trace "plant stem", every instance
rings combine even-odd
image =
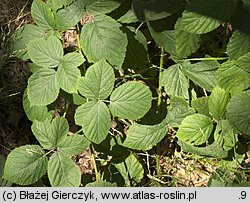
[[[93,165],[95,173],[96,179],[96,181],[101,181],[101,178],[97,168],[95,156],[94,149],[93,145],[91,144],[90,148],[92,160]]]
[[[80,40],[80,33],[81,27],[82,27],[80,23],[78,23],[77,26],[77,36],[76,34],[77,38],[77,42],[78,48],[80,53],[83,54],[82,52]],[[83,68],[84,76],[86,72],[86,67],[84,63],[82,64]]]
[[[163,68],[164,60],[164,49],[165,48],[161,47],[161,53],[160,60],[159,75],[159,80],[158,95],[158,107],[160,106],[161,102],[162,90],[162,86],[160,85],[160,81],[162,77]]]
[[[69,108],[69,104],[65,98],[64,107],[64,112],[63,117],[65,117]]]
[[[160,162],[160,155],[156,155],[156,167],[157,177],[160,178],[162,174]],[[158,151],[158,148],[157,149]]]

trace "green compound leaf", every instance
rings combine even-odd
[[[120,5],[124,0],[96,0],[94,1],[90,1],[88,4],[87,2],[86,11],[92,14],[93,15],[104,14],[109,13],[119,7]]]
[[[241,31],[236,30],[233,34],[227,46],[227,52],[229,56],[230,60],[234,60],[239,58],[245,54],[250,51],[250,35],[245,33],[239,32]]]
[[[47,40],[43,39],[36,39],[31,41],[28,45],[28,52],[30,57],[33,62],[40,66],[48,68],[52,68],[57,67],[62,59],[63,55],[63,48],[61,43],[59,39],[53,36],[50,36]]]
[[[115,77],[113,68],[109,65],[106,61],[102,60],[89,67],[85,75],[85,77],[79,79],[78,84],[78,91],[79,91],[81,95],[92,100],[96,100],[105,99],[109,96],[112,91],[114,87],[114,85]]]
[[[52,124],[49,120],[43,121],[45,122],[40,122],[36,120],[33,122],[32,127],[32,131],[35,136],[41,145],[46,149],[50,149],[54,148],[66,137],[69,130],[69,127],[67,121],[64,117],[55,117],[57,118],[53,119]]]
[[[129,10],[117,20],[118,22],[126,24],[134,23],[138,22],[138,20],[134,13],[132,9]]]
[[[36,72],[29,78],[28,83],[27,90],[28,98],[32,106],[35,105],[47,105],[55,101],[58,97],[60,88],[58,83],[56,79],[56,71],[52,69],[44,68],[43,68]]]
[[[67,64],[71,65],[69,66],[77,67],[81,65],[85,62],[84,56],[80,53],[74,52],[70,53],[67,53],[67,54],[63,56],[62,61],[62,63]]]
[[[165,1],[157,0],[146,0],[148,1],[142,0],[133,0],[132,3],[132,7],[135,14],[140,21],[148,21],[161,19],[166,17],[170,16],[180,10],[182,1],[180,0],[163,0]]]
[[[180,25],[181,21],[179,20],[178,20],[175,26],[175,40],[176,52],[176,56],[181,59],[187,57],[198,50],[199,49],[201,40],[200,35],[194,34],[186,31],[182,29]]]
[[[148,86],[136,81],[130,81],[120,86],[113,91],[110,98],[110,109],[113,115],[122,118],[134,120],[141,118],[148,112],[151,107],[152,98],[152,94]]]
[[[65,91],[69,93],[77,93],[77,81],[79,77],[80,79],[81,74],[79,69],[77,67],[81,65],[85,60],[81,53],[68,53],[63,57],[62,62],[59,66],[56,75],[57,79],[61,88]]]
[[[43,69],[43,67],[36,65],[38,64],[33,63],[29,63],[29,68],[32,73],[34,73],[41,69],[42,67]]]
[[[35,105],[31,106],[30,102],[27,95],[27,89],[26,89],[23,96],[23,108],[25,112],[25,113],[30,121],[38,120],[39,121],[45,121],[47,119],[51,119],[52,117],[53,116],[49,113],[46,105]]]
[[[56,78],[62,90],[63,89],[65,92],[70,93],[77,93],[77,81],[79,77],[80,79],[81,74],[79,69],[77,67],[73,67],[68,63],[61,63],[59,66],[56,74]]]
[[[245,54],[235,61],[235,64],[242,69],[248,72],[250,72],[250,52],[249,52]]]
[[[184,62],[182,65],[182,72],[195,83],[199,85],[201,87],[211,92],[213,89],[218,83],[217,79],[216,72],[219,66],[219,63],[216,61],[203,61],[193,64],[192,64],[188,62]]]
[[[141,164],[132,153],[131,155],[126,158],[125,161],[117,164],[114,164],[115,166],[119,171],[120,172],[124,179],[126,184],[128,185],[129,181],[130,183],[130,179],[131,179],[137,182],[141,182],[139,181],[143,178],[144,172],[143,166]]]
[[[229,94],[225,90],[220,88],[221,87],[216,86],[213,90],[210,96],[209,95],[208,103],[209,111],[213,117],[214,118],[217,120],[220,120],[225,112],[226,106],[229,100]]]
[[[220,67],[217,72],[219,84],[220,88],[221,87],[232,94],[236,94],[241,92],[243,90],[247,89],[250,85],[250,73],[247,72],[237,66],[234,62],[228,61],[220,65]]]
[[[176,51],[176,34],[175,30],[170,30],[156,31],[153,27],[149,21],[147,24],[147,25],[149,29],[150,33],[157,44],[163,47],[164,47],[165,51],[171,54],[171,55],[175,55]],[[162,25],[158,26],[161,27],[161,26]]]
[[[179,127],[179,126],[184,118],[195,113],[195,110],[191,108],[190,108],[188,103],[185,99],[178,97],[174,97],[176,96],[172,97],[171,97],[170,101],[170,105],[168,111],[167,117],[166,117],[168,125],[172,126],[173,127]]]
[[[35,39],[42,38],[45,36],[45,32],[39,27],[31,24],[27,24],[17,30],[14,35],[13,42],[11,49],[11,50],[15,56],[24,60],[30,59],[27,48],[28,43]]]
[[[56,27],[60,30],[65,30],[69,29],[74,26],[80,21],[83,16],[85,12],[84,3],[82,0],[76,0],[70,5],[65,8],[60,9],[59,11],[55,13],[55,15]]]
[[[247,91],[243,92],[242,92],[233,96],[229,102],[226,109],[226,117],[227,119],[231,124],[236,126],[239,130],[248,135],[250,135],[250,124],[249,126],[250,120],[250,95],[250,90]]]
[[[160,84],[165,87],[164,88],[165,92],[170,96],[179,96],[184,98],[187,99],[189,98],[188,87],[189,89],[189,84],[188,80],[185,75],[181,72],[179,64],[175,64],[170,67],[162,73],[162,76],[160,80]]]
[[[55,117],[57,118],[53,119],[51,126],[52,132],[52,136],[54,145],[57,146],[58,146],[58,142],[59,143],[67,136],[69,129],[69,127],[67,119],[63,117]]]
[[[160,124],[154,125],[143,125],[135,123],[131,125],[129,129],[124,144],[123,142],[123,146],[133,149],[138,150],[149,150],[158,143],[166,136],[167,132],[167,127],[166,120],[163,120]]]
[[[108,16],[100,15],[95,17],[84,25],[81,32],[80,40],[82,49],[85,54],[90,62],[97,62],[102,59],[106,59],[110,64],[120,67],[122,66],[125,56],[126,52],[126,48],[128,41],[125,33],[120,30],[120,24],[115,21],[115,20]]]
[[[176,135],[179,139],[189,144],[195,145],[199,145],[204,143],[209,137],[211,133],[213,128],[213,124],[211,119],[208,117],[204,115],[200,114],[194,114],[189,116],[188,116],[182,120],[181,125],[180,125]]]
[[[52,129],[51,124],[49,120],[46,120],[42,122],[35,120],[31,126],[32,132],[35,136],[36,138],[39,142],[41,146],[45,149],[51,149],[55,147],[55,142],[52,133]]]
[[[38,26],[47,31],[52,30],[55,26],[55,21],[54,16],[51,10],[48,5],[41,0],[34,0],[31,7],[31,14],[34,20]]]
[[[105,181],[94,181],[96,182],[89,183],[84,187],[117,187],[117,184],[116,183],[112,183]]]
[[[228,157],[228,152],[223,149],[222,147],[218,146],[216,142],[213,142],[212,144],[205,147],[197,147],[190,144],[184,142],[180,140],[178,140],[178,143],[181,147],[182,151],[191,153],[196,154],[200,156],[210,157],[217,158],[224,158]]]
[[[215,141],[220,148],[221,146],[224,150],[228,151],[233,147],[235,146],[237,140],[233,129],[228,120],[220,120],[217,125],[214,133],[214,137]]]
[[[48,163],[48,159],[45,155],[45,153],[41,147],[36,145],[26,145],[15,149],[8,155],[7,160],[5,164],[4,176],[2,177],[9,181],[20,185],[28,185],[34,183],[40,179],[46,172]]]
[[[63,7],[63,6],[67,6],[73,2],[75,0],[48,0],[47,3],[49,7],[56,11],[57,10]]]
[[[76,134],[77,135],[68,136],[61,140],[58,144],[58,151],[66,155],[74,155],[81,154],[90,144],[90,142],[84,137],[80,135]]]
[[[84,104],[79,107],[76,111],[75,116],[75,121],[77,125],[82,126],[85,136],[91,141],[97,144],[99,144],[107,137],[110,127],[111,119],[109,110],[107,106],[101,101],[93,101]]]
[[[81,105],[86,103],[87,102],[87,98],[80,96],[82,95],[76,94],[73,93],[72,95],[73,97],[73,103],[77,105]]]
[[[130,27],[123,27],[122,30],[127,34],[128,40],[127,50],[125,59],[124,64],[125,67],[130,68],[138,68],[136,69],[144,68],[148,62],[148,56],[147,41],[144,35],[141,31],[134,29],[136,28]]]
[[[198,98],[194,100],[192,100],[191,104],[192,108],[193,108],[200,114],[207,115],[205,116],[211,117],[208,106],[208,101],[209,97],[202,97]]]
[[[53,188],[54,187],[78,187],[80,184],[81,179],[81,175],[79,170],[77,166],[74,162],[74,161],[69,158],[63,154],[56,152],[51,157],[48,163],[48,174],[49,180]]]
[[[234,12],[235,9],[237,4],[237,0],[219,0],[221,1],[213,0],[208,1],[206,0],[195,0],[188,4],[187,5],[185,10],[183,13],[181,21],[181,28],[191,33],[200,34],[208,33],[209,32],[219,27],[220,23],[229,19]]]

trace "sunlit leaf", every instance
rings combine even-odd
[[[9,154],[6,163],[5,162],[4,178],[14,183],[21,185],[28,185],[34,183],[40,179],[46,172],[48,163],[48,159],[45,155],[45,153],[41,147],[37,145],[26,145],[15,149]]]

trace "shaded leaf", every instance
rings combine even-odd
[[[30,59],[27,48],[28,43],[35,39],[42,38],[45,36],[45,32],[39,27],[31,24],[27,24],[17,30],[14,35],[13,39],[13,43],[11,49],[11,50],[14,54],[16,56],[24,60]]]
[[[206,0],[195,0],[188,4],[187,5],[185,10],[183,13],[181,21],[181,28],[191,33],[200,34],[208,33],[209,32],[219,27],[220,23],[229,19],[232,15],[233,14],[237,4],[237,0],[219,0],[221,1],[213,0],[208,1]]]
[[[210,145],[209,145],[205,147],[197,147],[190,144],[184,142],[180,140],[178,140],[178,143],[181,147],[182,151],[191,153],[196,154],[200,156],[210,157],[219,158],[226,158],[228,156],[228,152],[224,150],[223,149],[222,147],[218,146],[215,142]]]
[[[13,184],[9,181],[2,178],[2,176],[4,172],[5,161],[5,157],[0,154],[0,187],[11,187],[12,185]]]
[[[126,183],[130,182],[130,178],[131,179],[137,182],[138,182],[142,179],[144,174],[144,170],[141,164],[140,163],[132,153],[131,155],[126,158],[125,161],[117,164],[115,164],[115,166],[119,171],[123,177]]]
[[[234,64],[234,62],[227,61],[220,66],[217,72],[219,84],[220,88],[221,87],[232,94],[236,94],[246,89],[250,86],[250,73],[247,72],[243,70]]]
[[[117,21],[121,23],[125,23],[129,24],[130,23],[134,23],[138,22],[138,20],[132,9],[129,10],[117,20]]]
[[[245,54],[235,61],[235,64],[241,68],[242,69],[248,72],[250,72],[250,52],[249,52]]]
[[[234,60],[239,58],[245,54],[250,51],[250,35],[245,33],[239,32],[241,31],[236,30],[235,32],[234,30],[232,37],[231,37],[229,42],[227,45],[227,52],[229,56],[230,60]]]
[[[84,187],[117,187],[117,184],[115,183],[113,183],[105,181],[94,181],[96,182],[89,183]]]
[[[73,93],[72,95],[73,97],[73,103],[77,105],[81,105],[86,103],[87,101],[87,99],[86,98],[81,96],[82,95],[76,94]]]
[[[216,61],[203,61],[201,62],[200,62],[193,64],[186,62],[182,64],[182,72],[195,83],[199,85],[201,87],[211,92],[213,89],[217,84],[218,83],[216,75],[216,70],[218,69],[219,65],[220,64]]]
[[[168,110],[167,117],[166,117],[168,125],[172,126],[173,127],[179,127],[179,126],[184,118],[195,113],[194,109],[190,108],[188,103],[185,99],[178,97],[171,97],[170,101],[170,105]]]
[[[182,21],[177,21],[176,25],[175,26],[175,37],[176,51],[176,55],[177,57],[182,59],[187,57],[198,50],[200,46],[200,42],[201,40],[200,35],[194,34],[186,31],[181,28],[180,23]]]
[[[146,0],[148,1],[140,0],[133,0],[132,3],[132,7],[135,14],[140,21],[145,21],[156,20],[164,18],[173,14],[177,12],[181,7],[182,0],[167,0],[163,1],[159,0]]]
[[[198,98],[194,100],[192,100],[191,104],[192,108],[193,108],[200,114],[202,114],[206,116],[211,117],[210,112],[209,114],[208,101],[209,97],[201,97],[199,98]]]
[[[147,45],[147,41],[145,37],[141,31],[136,31],[135,28],[131,27],[123,27],[123,29],[122,30],[127,34],[128,40],[127,50],[125,59],[124,64],[125,67],[130,68],[144,68],[148,62],[149,58],[148,57],[147,50],[148,52]]]
[[[87,4],[86,8],[87,12],[92,13],[90,14],[95,15],[109,13],[119,7],[120,5],[124,0],[96,0],[89,3]]]
[[[237,139],[235,135],[234,131],[230,124],[228,120],[220,120],[217,124],[214,134],[214,138],[216,143],[217,143],[218,147],[222,147],[224,150],[228,151],[233,147],[234,147],[237,141]]]
[[[48,0],[47,2],[48,6],[54,10],[57,10],[63,7],[64,6],[66,6],[72,3],[74,0]]]
[[[149,29],[150,33],[157,44],[163,47],[164,47],[165,51],[171,54],[171,55],[175,55],[176,51],[176,34],[174,30],[165,30],[157,31],[153,28],[149,22],[148,21],[147,25]]]
[[[250,120],[250,95],[250,91],[248,90],[249,91],[242,92],[233,96],[230,100],[227,106],[226,111],[226,117],[229,122],[233,125],[237,127],[239,130],[248,135],[250,135],[250,124],[249,126]]]
[[[46,105],[34,105],[32,106],[29,101],[27,94],[27,90],[25,90],[23,97],[23,109],[24,109],[26,116],[27,114],[28,119],[34,122],[34,120],[43,121],[45,121],[47,119],[51,119],[52,117],[53,116],[49,113]]]

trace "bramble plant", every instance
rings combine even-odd
[[[87,147],[91,151],[96,178],[94,183],[87,184],[87,186],[112,186],[121,185],[115,177],[118,171],[124,182],[122,185],[133,186],[140,184],[145,176],[152,177],[149,167],[138,156],[136,152],[157,149],[159,143],[167,137],[170,129],[175,132],[172,136],[173,141],[177,137],[181,151],[195,154],[199,156],[219,159],[224,164],[236,168],[249,156],[250,126],[250,27],[249,21],[250,5],[248,0],[164,0],[49,0],[45,2],[41,0],[33,0],[31,14],[35,23],[24,25],[15,33],[12,50],[16,56],[28,62],[32,73],[28,80],[28,84],[23,97],[23,106],[29,120],[33,122],[31,129],[39,144],[22,146],[11,151],[7,158],[3,177],[8,181],[21,185],[29,185],[38,181],[47,173],[51,186],[82,186],[81,173],[74,161]],[[61,33],[70,29],[76,30],[77,36],[76,45],[70,49],[65,49]],[[74,118],[70,125],[78,125],[78,130],[70,131],[68,113],[74,111]],[[60,115],[54,111],[59,100],[64,102],[64,112]],[[159,159],[155,163],[159,167]]]

